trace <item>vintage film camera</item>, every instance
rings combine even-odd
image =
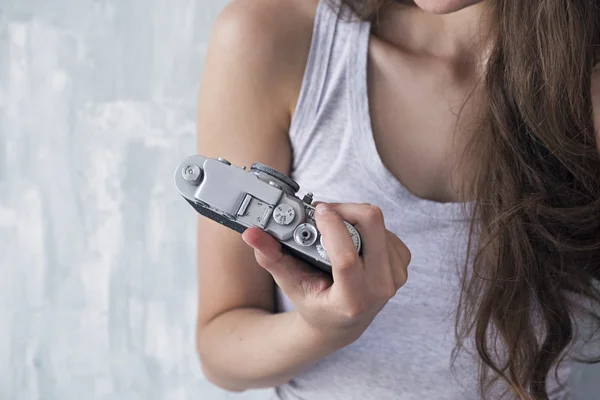
[[[284,250],[327,273],[331,274],[331,263],[322,242],[314,217],[315,210],[312,204],[312,194],[308,193],[301,199],[295,196],[300,187],[294,180],[270,167],[259,163],[253,163],[250,169],[236,167],[226,160],[220,157],[216,159],[196,155],[185,158],[175,171],[175,185],[178,191],[198,213],[221,224],[241,233],[250,227],[257,227],[267,232],[281,243]],[[361,239],[357,230],[350,224],[345,222],[357,250],[361,252]]]

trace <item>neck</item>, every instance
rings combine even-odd
[[[424,11],[416,6],[394,4],[385,9],[374,26],[375,33],[380,39],[384,40],[417,56],[431,57],[442,60],[471,59],[483,60],[489,47],[491,34],[491,14],[487,2],[483,1],[449,14],[436,14]]]

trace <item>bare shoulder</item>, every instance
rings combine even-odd
[[[231,0],[220,13],[212,26],[200,84],[197,124],[198,152],[207,156],[222,156],[227,153],[230,161],[241,164],[259,161],[287,171],[289,167],[285,154],[290,153],[287,134],[293,111],[297,102],[309,52],[317,0]],[[278,148],[279,159],[272,159],[273,148]]]
[[[264,78],[271,82],[277,82],[277,90],[283,90],[282,96],[292,95],[302,77],[309,51],[314,18],[318,0],[232,0],[219,14],[212,28],[210,43],[211,53],[220,53],[214,56],[223,60],[223,64],[237,65],[258,79]]]
[[[213,29],[233,34],[236,39],[257,40],[254,44],[261,44],[261,39],[275,39],[281,35],[285,39],[292,39],[296,34],[301,33],[306,27],[312,23],[318,0],[233,0],[226,5],[217,18]]]

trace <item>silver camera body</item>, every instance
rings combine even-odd
[[[196,155],[185,158],[175,171],[175,185],[178,191],[198,213],[240,233],[251,227],[257,227],[268,233],[280,242],[284,250],[327,273],[331,274],[331,264],[324,246],[314,218],[315,209],[312,205],[312,194],[308,193],[301,199],[295,196],[300,188],[298,184],[287,176],[264,164],[254,163],[249,170],[237,167],[221,157],[216,159]],[[361,253],[361,239],[357,230],[350,224],[345,222],[357,251]]]

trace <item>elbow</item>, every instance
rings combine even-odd
[[[241,393],[249,389],[246,387],[229,379],[227,379],[223,376],[217,373],[210,368],[206,366],[206,363],[203,363],[200,359],[200,365],[202,374],[205,379],[212,384],[217,387],[228,392],[235,393]]]
[[[222,371],[217,367],[215,367],[212,358],[213,354],[201,345],[200,335],[198,335],[196,348],[202,376],[210,383],[219,388],[228,392],[236,393],[240,393],[250,389],[240,381],[228,376],[227,375],[226,371]]]

